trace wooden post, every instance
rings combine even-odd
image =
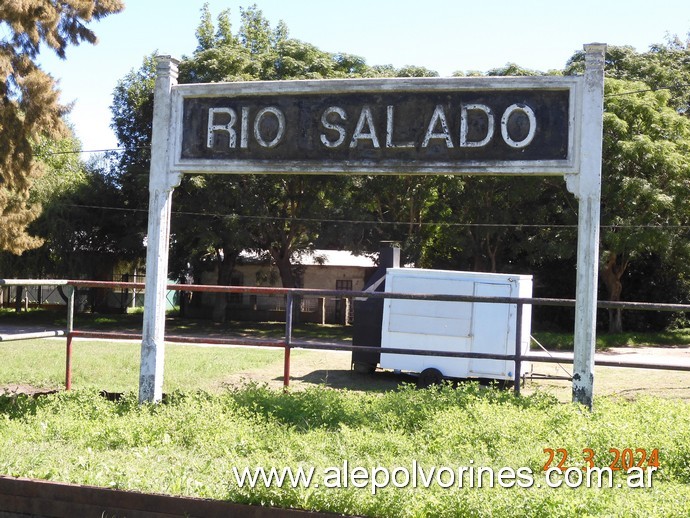
[[[326,298],[324,297],[319,297],[318,300],[318,311],[319,315],[318,320],[321,325],[325,325],[326,323]]]
[[[596,338],[596,323],[599,247],[603,112],[604,64],[606,45],[594,43],[585,46],[586,60],[582,106],[582,128],[580,138],[580,165],[579,174],[567,177],[567,187],[577,198],[579,203],[575,322],[574,331],[574,354],[572,396],[573,402],[581,403],[591,410],[593,405],[594,357]]]
[[[285,330],[284,366],[284,373],[283,378],[284,390],[288,390],[290,379],[290,358],[293,327],[293,317],[294,303],[295,301],[292,292],[288,292],[286,298],[285,320],[286,318]]]
[[[171,148],[170,136],[171,114],[172,106],[171,97],[172,87],[177,84],[178,62],[168,56],[158,56],[154,100],[151,161],[149,188],[149,203],[144,318],[142,336],[139,387],[139,402],[159,402],[162,398],[162,391],[164,364],[164,337],[169,247],[170,221],[172,194],[175,186],[179,184],[180,174],[171,174],[168,168]]]
[[[74,314],[76,290],[74,286],[68,285],[67,290],[68,297],[67,302],[67,311],[66,332],[67,336],[66,345],[66,363],[65,386],[65,390],[71,390],[72,366],[72,344],[73,338],[72,334],[74,329]]]

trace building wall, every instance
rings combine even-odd
[[[303,287],[309,289],[349,289],[361,292],[367,279],[375,269],[371,267],[322,265],[304,265],[303,270]],[[232,319],[280,320],[284,319],[284,297],[243,294],[233,294],[228,308]],[[329,297],[323,300],[313,297],[307,297],[302,302],[302,320],[326,323],[346,323],[346,319],[352,320],[352,304],[343,300]],[[271,272],[271,266],[255,264],[236,265],[231,284],[243,286],[258,286],[281,287],[281,281],[277,271]],[[217,277],[215,272],[207,272],[202,277],[202,284],[215,284]],[[202,306],[211,308],[214,303],[214,294],[203,294]],[[265,282],[270,279],[274,282]]]

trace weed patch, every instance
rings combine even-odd
[[[690,511],[690,474],[689,470],[690,416],[686,402],[641,397],[637,402],[605,397],[596,399],[593,414],[577,405],[560,403],[545,393],[519,398],[508,392],[471,383],[456,386],[448,384],[420,391],[410,386],[380,395],[317,387],[299,392],[285,392],[253,384],[215,394],[204,392],[172,392],[164,405],[139,405],[133,391],[112,402],[90,389],[50,395],[36,399],[24,396],[0,396],[0,473],[107,487],[214,498],[261,505],[274,505],[373,516],[570,516],[574,515],[641,516],[686,516]],[[444,487],[436,482],[427,487],[388,484],[374,493],[369,486],[326,487],[322,478],[320,486],[239,485],[232,473],[245,468],[313,468],[317,474],[343,466],[397,470],[397,477],[416,466],[423,475],[442,467],[529,468],[539,482],[546,459],[544,448],[561,448],[569,453],[568,467],[582,467],[584,448],[593,449],[597,466],[605,467],[612,462],[611,448],[659,449],[660,468],[651,487],[632,489],[616,487],[600,489],[538,486],[506,488],[490,483]],[[617,473],[615,483],[624,483],[623,474]]]

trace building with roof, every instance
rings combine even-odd
[[[293,259],[300,278],[300,288],[315,289],[362,291],[366,281],[376,268],[376,261],[369,255],[354,255],[351,251],[333,250],[316,250],[311,253],[299,255]],[[275,321],[284,320],[285,301],[283,296],[268,296],[236,293],[229,295],[228,306],[228,318],[234,320]],[[277,270],[268,256],[245,251],[239,257],[231,278],[231,286],[253,286],[282,287],[281,280]],[[301,301],[301,318],[303,322],[336,323],[344,324],[352,321],[351,301],[348,297],[336,298],[305,297]],[[214,302],[214,294],[204,295],[202,306],[211,312]],[[215,284],[216,272],[208,272],[202,278],[203,284]]]

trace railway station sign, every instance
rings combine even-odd
[[[149,186],[149,218],[147,256],[146,298],[142,336],[139,401],[160,401],[162,394],[165,316],[172,194],[184,173],[397,174],[465,174],[564,175],[568,189],[578,198],[577,286],[574,334],[573,401],[592,407],[598,271],[604,68],[605,44],[585,44],[585,70],[583,76],[569,76],[357,79],[186,84],[177,84],[177,61],[162,55],[157,61]]]
[[[510,81],[482,78],[291,81],[211,84],[207,85],[178,85],[175,90],[173,125],[181,129],[176,141],[174,169],[182,172],[341,173],[436,173],[451,174],[476,172],[562,174],[574,172],[576,168],[577,109],[581,78],[514,78]]]

